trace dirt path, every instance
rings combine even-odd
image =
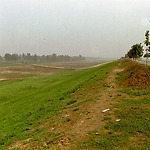
[[[44,65],[35,64],[31,65],[34,66],[46,68],[50,68],[51,70],[51,68],[56,69],[65,69],[65,67],[61,67],[51,66]]]
[[[85,69],[98,67],[112,62],[112,61],[108,62],[102,63],[92,66],[86,67],[75,69],[78,70]]]
[[[51,68],[60,69],[65,69],[65,67],[52,66],[42,65],[36,64],[31,65],[34,66],[47,68]],[[85,69],[98,67],[112,62],[112,61],[108,62],[102,63],[99,64],[87,67],[84,67],[76,69],[77,70]]]
[[[80,106],[78,111],[73,112],[71,107],[60,116],[59,121],[55,123],[58,124],[54,127],[56,128],[55,133],[60,132],[64,134],[64,136],[56,143],[52,149],[62,150],[75,148],[76,144],[77,143],[81,140],[83,139],[85,140],[88,136],[89,131],[97,130],[105,125],[105,121],[103,121],[104,117],[109,114],[109,115],[114,121],[116,119],[113,113],[112,107],[112,103],[117,103],[112,99],[115,97],[117,89],[115,82],[115,80],[116,72],[120,71],[122,71],[115,67],[113,71],[110,75],[106,80],[107,85],[106,89],[102,91],[102,89],[97,89],[96,93],[93,93],[93,90],[89,91],[88,92],[87,97],[85,97],[85,99],[91,95],[95,98],[95,101],[92,101],[84,104]],[[70,121],[66,123],[62,123],[62,121],[60,121],[66,117],[71,118],[71,120]],[[106,109],[111,109],[105,113],[101,112]],[[95,86],[90,88],[95,90]]]
[[[57,140],[53,143],[47,143],[43,142],[43,144],[37,145],[31,148],[35,149],[42,148],[46,145],[52,144],[53,146],[48,149],[55,150],[76,149],[77,143],[84,139],[85,140],[88,138],[89,132],[98,130],[104,126],[106,121],[104,119],[108,114],[111,119],[115,121],[116,117],[115,119],[114,113],[112,108],[112,104],[117,102],[114,99],[117,93],[118,88],[115,82],[116,72],[121,71],[116,66],[106,80],[106,87],[104,88],[100,88],[100,83],[97,82],[93,87],[89,87],[89,89],[84,89],[87,90],[82,92],[87,94],[83,96],[81,92],[80,95],[75,95],[78,99],[78,103],[82,103],[77,108],[79,109],[75,111],[75,107],[73,107],[69,106],[65,111],[59,115],[61,116],[57,116],[57,120],[54,116],[55,122],[52,124],[54,125],[45,123],[47,124],[41,126],[40,128],[47,128],[53,132],[57,134],[57,133],[61,133],[63,136]],[[29,147],[29,144],[25,145],[21,145],[20,142],[18,142],[11,146],[11,148],[13,147],[18,148],[17,144],[21,149],[25,148],[25,149]],[[109,111],[103,112],[103,110],[107,110],[105,109],[109,109]],[[103,64],[98,64],[101,65]],[[101,133],[96,133],[99,134]]]

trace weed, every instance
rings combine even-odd
[[[65,118],[63,121],[63,123],[71,121],[71,119],[69,118]]]
[[[70,105],[77,102],[77,100],[72,100],[68,102],[67,105]]]
[[[73,109],[73,111],[78,111],[79,109],[80,108],[77,108]]]
[[[111,120],[113,118],[109,117],[104,117],[102,121]]]

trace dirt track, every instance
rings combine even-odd
[[[92,66],[86,67],[76,69],[76,70],[85,69],[98,67],[112,62],[112,61],[108,62],[102,63]]]
[[[97,87],[98,85],[94,87],[90,87],[87,92],[86,90],[87,95],[83,98],[82,96],[81,101],[85,100],[84,99],[88,99],[92,94],[92,97],[94,97],[96,101],[92,101],[80,106],[80,110],[77,112],[73,112],[71,108],[66,111],[61,115],[59,120],[61,120],[63,117],[68,116],[71,118],[71,121],[65,124],[58,122],[56,122],[57,126],[56,127],[56,132],[63,132],[65,136],[61,139],[60,139],[56,145],[55,144],[56,149],[63,150],[65,150],[65,148],[71,149],[73,147],[79,142],[86,139],[90,131],[97,130],[105,125],[105,121],[102,121],[105,115],[108,114],[115,122],[115,116],[113,115],[113,111],[111,108],[112,103],[116,103],[113,99],[117,93],[118,88],[115,83],[115,80],[116,72],[121,71],[123,71],[117,68],[114,68],[113,72],[111,74],[106,80],[106,83],[110,86],[103,90]],[[103,112],[102,111],[109,108],[111,110],[103,114]]]

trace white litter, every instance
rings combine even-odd
[[[116,122],[120,122],[122,120],[120,119],[116,119]]]
[[[111,109],[106,109],[102,111],[103,113],[109,111]]]
[[[53,131],[56,129],[54,128],[50,129]]]

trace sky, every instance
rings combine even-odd
[[[71,55],[69,56],[79,55],[91,57],[119,58],[125,55],[132,45],[138,43],[142,43],[145,39],[145,31],[150,29],[149,19],[150,21],[150,0],[0,0],[0,55],[4,55],[6,53],[19,53],[17,54],[28,53],[42,55],[47,55],[55,53],[59,55]]]

